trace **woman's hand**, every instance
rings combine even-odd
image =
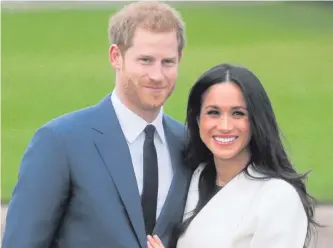
[[[148,248],[165,248],[162,242],[157,235],[154,235],[153,237],[150,235],[148,235],[147,238],[147,244]]]

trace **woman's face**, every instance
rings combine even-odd
[[[213,85],[203,94],[202,105],[200,115],[198,122],[200,132],[200,136],[203,142],[214,155],[215,160],[228,160],[249,159],[249,151],[248,147],[251,136],[250,130],[249,119],[247,108],[241,89],[234,83],[228,82]]]

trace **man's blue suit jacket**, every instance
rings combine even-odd
[[[3,248],[46,248],[50,247],[73,248],[146,248],[146,237],[140,197],[128,147],[108,94],[99,104],[64,115],[49,122],[37,130],[28,146],[21,163],[18,180],[9,205],[3,242]],[[184,126],[176,121],[165,115],[163,121],[164,126],[174,171],[174,177],[165,204],[157,221],[154,233],[159,235],[167,248],[174,227],[182,220],[191,173],[184,165],[182,154],[184,143]]]

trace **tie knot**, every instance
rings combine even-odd
[[[152,124],[148,125],[147,125],[144,130],[146,135],[146,138],[151,139],[153,139],[154,135],[155,129],[154,125],[150,125]]]

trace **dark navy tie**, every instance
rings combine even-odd
[[[146,231],[147,235],[152,233],[155,225],[156,219],[157,200],[158,192],[158,166],[156,150],[154,143],[154,139],[155,127],[152,125],[147,125],[145,129],[145,139],[143,147],[143,188],[141,200],[142,202],[143,213],[145,224]]]

